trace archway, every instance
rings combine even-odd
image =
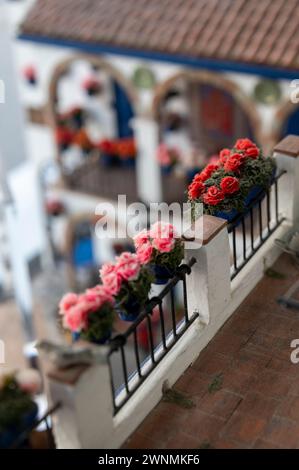
[[[84,192],[114,199],[118,194],[127,194],[129,199],[136,199],[136,186],[135,164],[136,150],[133,130],[131,124],[136,111],[137,99],[133,86],[117,69],[99,57],[81,54],[73,56],[59,64],[54,71],[50,84],[48,109],[50,121],[56,136],[57,150],[57,157],[61,170],[63,178],[67,186]]]
[[[188,181],[202,167],[222,148],[231,147],[237,138],[248,137],[261,144],[261,132],[260,119],[254,104],[242,91],[237,84],[227,79],[223,75],[204,71],[189,71],[181,71],[156,87],[152,110],[153,117],[159,124],[160,151],[158,155],[162,170],[164,200],[178,200],[179,196],[175,195],[182,193]],[[171,188],[177,188],[175,194]]]

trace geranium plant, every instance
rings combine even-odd
[[[176,269],[182,261],[184,254],[183,242],[178,238],[173,225],[165,222],[158,222],[151,226],[150,230],[143,229],[134,239],[137,256],[140,261],[143,265],[149,265],[152,269],[155,275],[155,282],[158,284],[164,284],[173,276]]]
[[[195,203],[203,203],[204,209],[204,213],[218,216],[226,218],[230,220],[240,212],[244,211],[251,200],[260,192],[269,186],[275,170],[275,163],[273,158],[263,156],[261,149],[256,146],[251,140],[246,138],[237,140],[232,149],[224,149],[220,152],[218,161],[209,164],[199,173],[195,175],[192,182],[188,188],[188,198],[192,205],[194,218],[196,216]]]
[[[81,338],[94,343],[103,344],[110,338],[112,330],[115,314],[114,299],[109,289],[101,285],[96,286],[87,290],[83,294],[67,293],[62,299],[59,305],[59,312],[63,318],[63,327],[72,332],[74,339]]]
[[[153,279],[151,273],[140,261],[136,254],[128,252],[124,252],[118,257],[116,257],[115,263],[105,263],[100,271],[101,279],[105,287],[115,299],[117,311],[122,319],[128,321],[134,321],[145,306],[150,290]]]
[[[33,394],[38,392],[41,386],[41,380],[39,374],[34,370],[29,369],[10,374],[4,375],[0,377],[0,448],[5,448],[10,446],[13,442],[25,428],[33,424],[37,416],[37,406],[33,399]]]
[[[157,159],[161,166],[161,168],[164,174],[169,174],[175,165],[179,160],[179,153],[177,149],[169,147],[166,144],[162,143],[158,146],[157,153]]]

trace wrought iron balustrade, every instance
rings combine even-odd
[[[117,413],[169,352],[198,316],[198,313],[188,312],[186,278],[191,272],[192,266],[197,262],[193,257],[188,264],[183,264],[177,269],[175,277],[169,282],[159,295],[150,299],[142,313],[130,326],[126,332],[113,338],[110,343],[110,350],[108,356],[111,380],[111,386],[114,408],[114,413]],[[141,334],[147,338],[147,346],[146,350],[140,345]],[[182,308],[177,304],[178,288],[181,288]],[[116,384],[120,373],[122,378],[120,385]]]

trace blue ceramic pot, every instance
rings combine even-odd
[[[214,216],[227,220],[229,222],[230,222],[235,218],[236,218],[239,213],[236,209],[232,209],[232,210],[228,212],[224,211],[216,211],[218,212],[214,213]]]
[[[162,174],[167,175],[169,175],[171,173],[172,169],[172,165],[163,165],[162,167],[161,165]]]
[[[186,173],[186,174],[188,182],[189,183],[191,183],[194,177],[200,170],[199,168],[195,167],[191,169],[188,169]]]
[[[122,160],[122,166],[125,168],[134,168],[135,166],[135,158],[133,157],[129,157],[127,158]]]
[[[135,297],[131,296],[124,304],[117,306],[116,305],[116,310],[119,316],[123,321],[127,321],[132,322],[136,320],[139,315],[141,311],[141,306],[139,302]]]
[[[251,189],[245,199],[244,203],[247,207],[261,192],[262,194],[263,189],[262,187],[257,185],[252,188]]]
[[[6,449],[13,445],[20,435],[20,434],[33,425],[37,418],[38,413],[38,409],[37,404],[33,403],[32,409],[23,415],[18,426],[12,426],[5,431],[0,433],[0,449]]]
[[[161,266],[154,264],[149,266],[155,277],[155,279],[154,284],[161,285],[165,285],[174,275],[174,271],[169,269],[164,266]]]
[[[100,345],[104,344],[110,339],[112,334],[112,330],[109,330],[101,339],[91,338],[89,338],[89,341],[92,343]],[[80,333],[74,332],[76,333],[72,333],[72,337],[73,343],[79,340],[80,338]]]

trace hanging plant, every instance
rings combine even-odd
[[[153,279],[152,275],[149,269],[140,262],[137,255],[129,252],[124,252],[117,258],[115,263],[106,263],[100,271],[100,274],[103,284],[114,297],[116,304],[116,309],[121,319],[125,321],[134,321],[142,311],[147,301]]]
[[[161,166],[162,172],[165,174],[170,174],[176,164],[179,160],[179,152],[177,149],[168,147],[166,144],[162,143],[158,146],[157,153],[157,159]]]
[[[176,235],[173,225],[162,222],[158,222],[151,226],[151,230],[143,230],[134,238],[134,242],[138,259],[142,265],[148,265],[154,274],[156,284],[166,284],[170,278],[174,276],[176,270],[182,261],[184,254],[184,249],[182,241]]]
[[[37,73],[36,69],[33,65],[29,65],[23,68],[23,75],[28,84],[32,85],[33,86],[37,84]]]
[[[102,91],[102,85],[100,81],[96,78],[92,76],[91,77],[87,77],[82,83],[82,88],[84,89],[88,96],[94,96],[100,94]]]
[[[117,149],[114,141],[110,139],[104,139],[99,142],[98,147],[100,151],[100,156],[101,162],[104,167],[108,167],[117,165],[119,164],[119,160],[117,156]]]
[[[115,316],[114,299],[107,288],[101,285],[99,285],[85,291],[83,294],[78,295],[74,293],[69,293],[64,296],[60,302],[59,307],[59,312],[63,320],[63,327],[71,332],[74,340],[81,338],[90,342],[98,344],[103,344],[107,342],[111,336],[113,324]]]
[[[65,127],[67,126],[62,124],[56,128],[55,133],[55,139],[60,151],[62,152],[66,151],[69,148],[73,141],[74,135],[73,131],[67,127]]]
[[[74,136],[73,143],[82,149],[82,151],[84,155],[88,155],[94,147],[94,145],[90,139],[85,129],[81,128]]]
[[[129,168],[134,167],[135,164],[136,150],[135,142],[133,138],[126,138],[124,139],[119,139],[116,143],[116,152],[123,166]]]
[[[272,157],[264,157],[260,149],[249,139],[238,139],[232,149],[224,149],[220,152],[218,161],[207,165],[202,172],[197,174],[188,188],[188,196],[192,206],[193,218],[196,218],[195,203],[203,203],[204,213],[213,215],[224,218],[230,221],[240,213],[246,211],[246,208],[253,199],[270,185],[275,169],[275,163]]]

